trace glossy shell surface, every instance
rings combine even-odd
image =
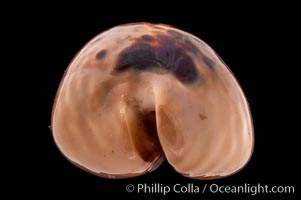
[[[246,99],[237,81],[225,64],[207,44],[193,35],[170,26],[145,23],[136,23],[117,26],[100,34],[90,41],[76,56],[67,69],[57,92],[52,114],[52,127],[55,143],[67,159],[77,166],[89,172],[102,177],[111,178],[125,178],[137,176],[150,172],[155,169],[166,159],[174,168],[178,172],[187,177],[198,179],[211,179],[224,177],[239,171],[248,161],[252,155],[254,139],[251,116]]]

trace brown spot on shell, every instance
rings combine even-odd
[[[106,57],[107,53],[107,51],[106,50],[102,50],[100,51],[96,54],[96,58],[97,60],[101,60]]]
[[[199,114],[199,118],[202,120],[208,119],[206,118],[208,117],[202,114]]]
[[[151,36],[149,35],[145,35],[141,36],[142,40],[146,42],[151,42],[155,39]]]

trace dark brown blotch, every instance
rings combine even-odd
[[[167,33],[172,37],[176,39],[179,46],[180,46],[186,50],[190,51],[191,53],[201,55],[202,53],[193,43],[186,35],[180,33],[180,32],[173,30],[168,30]]]
[[[182,39],[183,38],[183,34],[179,33],[178,31],[172,30],[167,30],[167,33],[176,38],[177,39]]]
[[[101,60],[106,57],[107,53],[107,51],[106,50],[102,50],[100,51],[96,54],[96,58],[97,60]]]
[[[150,71],[155,68],[159,68],[172,73],[183,83],[195,83],[201,78],[190,55],[187,54],[187,52],[193,53],[198,49],[191,43],[185,43],[185,40],[178,41],[177,39],[166,34],[160,34],[156,36],[156,42],[160,45],[155,45],[151,43],[142,42],[141,40],[137,41],[120,53],[119,57],[117,61],[116,67],[112,73],[115,74],[118,72],[124,71],[131,68],[132,69]]]
[[[213,60],[205,56],[204,55],[202,59],[206,66],[212,70],[214,69],[216,64],[215,63]]]
[[[154,38],[152,36],[148,35],[144,35],[140,37],[142,38],[142,40],[146,42],[150,42],[154,41]]]
[[[202,120],[208,119],[206,118],[208,117],[202,114],[199,114],[199,118]]]

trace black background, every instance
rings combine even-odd
[[[21,127],[16,126],[10,129],[19,133],[18,141],[20,150],[14,160],[19,164],[14,166],[12,187],[24,189],[24,194],[37,195],[39,190],[45,196],[52,195],[57,196],[65,194],[70,197],[82,194],[95,196],[95,199],[108,199],[102,195],[108,194],[110,198],[116,198],[120,193],[124,198],[141,199],[148,195],[126,192],[125,188],[127,184],[148,183],[146,184],[159,183],[171,186],[177,183],[183,184],[192,183],[201,187],[205,184],[240,185],[247,183],[251,185],[295,185],[295,194],[259,194],[255,196],[234,194],[171,194],[165,197],[161,194],[153,195],[160,200],[173,196],[177,199],[223,199],[227,197],[238,199],[295,199],[300,190],[298,184],[300,153],[297,136],[300,132],[297,128],[297,121],[299,117],[295,117],[292,113],[297,112],[296,99],[298,77],[295,70],[298,66],[294,59],[292,47],[295,41],[291,37],[294,32],[294,13],[283,14],[283,10],[290,11],[285,7],[279,6],[275,8],[271,7],[243,6],[239,9],[218,11],[212,7],[205,7],[193,9],[191,5],[189,10],[181,9],[177,10],[155,7],[149,11],[139,9],[132,11],[125,9],[123,13],[113,9],[106,12],[106,5],[98,9],[85,8],[74,10],[70,8],[60,9],[56,7],[49,9],[47,5],[19,17],[20,21],[14,23],[18,30],[22,31],[25,43],[21,52],[27,55],[20,68],[26,66],[26,88],[31,88],[23,98],[26,111],[19,113],[18,117],[25,125]],[[232,176],[223,179],[208,181],[201,181],[185,178],[175,172],[166,161],[156,170],[150,174],[135,178],[118,180],[112,180],[100,178],[85,172],[72,165],[60,153],[53,140],[49,126],[51,122],[51,111],[56,92],[64,71],[77,52],[94,36],[114,26],[121,24],[142,21],[169,24],[193,34],[202,39],[212,47],[226,63],[233,72],[242,87],[249,102],[254,122],[255,136],[255,144],[254,153],[250,162],[243,170]]]

